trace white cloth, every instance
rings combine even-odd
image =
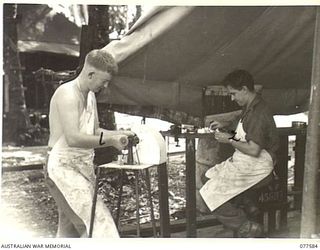
[[[210,210],[213,211],[224,203],[246,190],[253,186],[269,175],[273,169],[273,162],[269,153],[263,149],[258,157],[249,156],[236,149],[233,155],[225,161],[210,168],[205,175],[209,179],[200,190],[201,195]],[[240,121],[237,126],[235,138],[241,141],[246,141],[245,138],[246,134],[242,126],[242,122]]]
[[[65,136],[62,135],[52,149],[49,156],[48,163],[48,175],[55,183],[72,209],[82,220],[86,226],[87,234],[89,229],[93,194],[93,185],[95,177],[94,175],[93,160],[94,153],[93,149],[86,149],[71,147],[68,146]],[[100,238],[107,237],[120,237],[112,217],[108,209],[104,204],[101,198],[98,195],[95,218],[92,237],[96,237]],[[96,102],[94,93],[90,91],[87,98],[87,105],[80,117],[79,124],[81,133],[82,132],[93,136],[95,128],[95,122],[97,119],[97,113]]]
[[[135,163],[146,164],[151,164],[158,165],[164,163],[167,159],[166,144],[164,139],[162,135],[156,129],[144,124],[139,125],[135,125],[130,129],[139,137],[139,142],[135,148],[134,155],[133,154]]]

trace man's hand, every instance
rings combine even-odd
[[[224,132],[220,132],[218,129],[215,133],[215,135],[214,135],[216,140],[220,143],[230,143],[229,139],[233,137],[233,135],[229,133]]]
[[[208,127],[212,130],[218,129],[219,128],[223,128],[224,126],[224,124],[220,122],[216,121],[212,121],[211,123],[210,121],[210,126]]]
[[[120,133],[127,136],[135,136],[136,135],[133,131],[127,130],[119,130]]]
[[[127,135],[113,135],[112,137],[113,141],[113,145],[116,149],[120,151],[125,149],[125,148],[128,144],[128,139]]]

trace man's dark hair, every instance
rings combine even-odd
[[[226,76],[222,82],[224,86],[229,86],[235,89],[240,90],[241,90],[243,86],[246,86],[247,87],[249,91],[254,91],[254,81],[252,76],[248,71],[239,69],[230,73]]]
[[[92,66],[97,69],[102,71],[106,71],[112,75],[117,73],[118,71],[118,66],[115,60],[111,54],[106,51],[102,49],[97,49],[90,51],[87,55],[84,62]]]

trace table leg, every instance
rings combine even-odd
[[[139,173],[138,171],[134,171],[135,173],[135,184],[136,200],[136,212],[137,228],[137,235],[139,238],[141,234],[140,225],[140,221],[139,204],[139,182],[138,184],[139,180]]]
[[[190,139],[186,138],[186,217],[187,229],[186,227],[187,233],[186,237],[197,237],[196,224],[196,190],[195,167],[195,139]]]
[[[120,215],[121,205],[123,189],[123,178],[124,172],[121,168],[119,176],[119,189],[118,194],[119,198],[118,196],[117,209],[116,220],[116,224],[119,231],[120,221]]]
[[[94,187],[94,191],[92,203],[91,212],[90,220],[89,233],[88,237],[91,238],[92,238],[94,223],[96,208],[97,199],[99,187],[98,186],[99,181],[100,177],[100,169],[101,168],[97,167],[95,180]]]
[[[148,200],[150,208],[151,222],[152,222],[153,234],[154,237],[157,237],[156,223],[155,220],[153,204],[152,198],[151,187],[149,171],[148,169],[145,169],[145,177],[147,188],[148,196]]]
[[[169,214],[168,193],[168,181],[167,168],[166,163],[164,163],[157,166],[158,178],[159,196],[160,216],[160,236],[163,237],[170,237],[170,219]]]

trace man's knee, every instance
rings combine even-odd
[[[231,202],[227,202],[223,204],[214,211],[214,214],[220,217],[234,217],[241,216],[243,215],[243,211],[235,206]]]

